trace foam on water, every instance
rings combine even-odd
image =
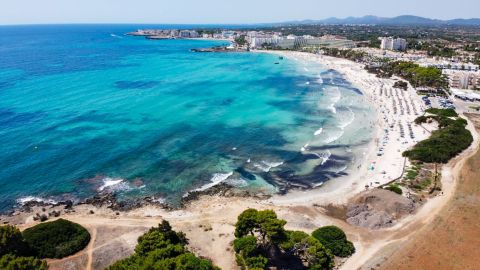
[[[309,144],[309,143],[305,144],[300,150],[302,152],[307,151]]]
[[[334,142],[341,138],[344,134],[344,130],[339,130],[341,131],[337,131],[335,134],[328,137],[324,140],[324,143],[327,144]]]
[[[317,78],[318,78],[317,81],[319,84],[323,84],[324,82],[322,77],[320,76],[322,75],[318,75]]]
[[[125,183],[123,182],[124,180],[119,178],[115,179],[113,178],[107,177],[102,180],[103,181],[103,185],[98,188],[98,191],[101,192],[107,190],[112,190],[110,191],[121,189],[126,189],[121,187],[121,186],[125,186]],[[123,183],[124,185],[122,185]]]
[[[272,168],[275,168],[280,166],[284,164],[284,162],[277,162],[261,161],[260,163],[256,163],[255,162],[254,167],[258,168],[263,171],[265,172],[269,172]]]
[[[202,187],[192,190],[195,191],[204,191],[213,187],[223,182],[233,175],[233,172],[228,172],[230,173],[215,173],[210,180],[211,182],[202,186]]]
[[[35,196],[26,196],[17,199],[17,203],[22,206],[30,202],[41,202],[51,204],[55,204],[58,202],[52,199],[47,199]]]
[[[316,153],[314,154],[318,156],[318,157],[322,159],[321,165],[324,165],[329,159],[332,153],[328,150],[326,152],[320,153]]]
[[[314,135],[317,136],[321,134],[322,134],[323,130],[323,128],[318,129],[317,131],[315,131]]]
[[[339,126],[342,130],[343,129],[350,125],[354,122],[355,118],[355,114],[351,108],[349,107],[347,107],[348,111],[348,115],[349,115],[343,123],[339,124]]]

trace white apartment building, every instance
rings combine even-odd
[[[476,89],[480,88],[480,72],[459,71],[449,70],[444,70],[444,74],[448,75],[449,80],[449,84],[451,88],[460,89]]]
[[[181,30],[179,33],[179,37],[184,38],[195,38],[199,37],[199,35],[197,31],[191,30]]]
[[[354,42],[350,40],[344,39],[332,39],[324,37],[317,37],[307,36],[301,37],[290,35],[286,37],[273,36],[271,37],[255,37],[251,38],[250,44],[252,48],[260,48],[266,44],[270,46],[277,47],[284,49],[299,49],[307,47],[315,47],[322,48],[320,47],[341,48],[354,48],[355,46]]]
[[[405,39],[399,38],[393,39],[395,38],[389,37],[382,37],[378,39],[382,40],[381,41],[381,46],[380,46],[382,50],[402,51],[405,51],[407,47],[407,43]]]
[[[470,71],[474,72],[479,71],[479,66],[471,63],[467,63],[457,62],[456,63],[449,61],[438,61],[430,59],[421,59],[416,62],[421,66],[426,67],[435,67],[439,69],[446,70],[468,71]]]

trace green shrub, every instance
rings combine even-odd
[[[14,255],[10,254],[9,254],[2,256],[0,259],[0,269],[5,270],[47,270],[48,268],[47,263],[38,259],[31,257],[18,257]]]
[[[347,257],[351,255],[355,252],[355,249],[352,242],[348,241],[344,232],[339,228],[335,226],[326,226],[318,229],[313,232],[312,235],[315,238],[327,248],[335,255],[341,257]]]
[[[439,124],[440,129],[432,132],[431,136],[429,138],[418,143],[410,150],[404,152],[403,156],[407,157],[411,160],[420,161],[428,163],[447,163],[452,158],[459,154],[470,146],[473,141],[473,137],[469,130],[465,129],[467,124],[466,120],[461,118],[451,119],[449,115],[453,115],[457,113],[451,110],[441,110],[437,109],[430,112],[440,114],[433,117]]]
[[[216,267],[208,260],[202,259],[187,251],[186,246],[188,242],[183,233],[173,231],[170,225],[167,221],[163,221],[158,227],[152,228],[146,233],[139,237],[137,246],[133,255],[125,259],[118,261],[106,269],[111,270],[162,270],[173,269],[196,270],[220,270]]]
[[[275,265],[279,262],[290,262],[294,264],[300,262],[308,269],[331,269],[334,265],[333,256],[331,252],[315,238],[303,232],[297,231],[288,231],[284,229],[286,221],[279,219],[274,211],[268,210],[260,211],[253,209],[248,209],[239,215],[236,225],[234,245],[238,265],[243,269],[265,269],[268,267],[280,267],[285,269],[289,269],[290,265]],[[297,269],[300,265],[294,265],[291,267]]]
[[[0,257],[6,254],[14,254],[20,256],[29,255],[30,251],[29,250],[28,245],[25,241],[20,231],[16,227],[9,225],[4,226],[0,226]]]
[[[426,110],[426,112],[432,114],[443,117],[458,117],[458,115],[454,109],[444,109],[434,108],[430,108]]]
[[[420,116],[416,118],[414,122],[416,123],[414,124],[420,125],[418,124],[426,123],[428,119],[428,117],[424,116]]]
[[[248,257],[257,254],[257,239],[253,236],[243,236],[245,237],[238,238],[234,240],[234,248],[235,252],[240,253],[244,256]]]
[[[398,194],[401,195],[403,194],[403,192],[401,188],[397,185],[391,185],[385,188],[385,189]]]
[[[55,221],[39,224],[31,228],[27,229],[23,232],[23,236],[35,255],[41,258],[62,258],[74,254],[87,246],[90,240],[90,235],[88,231],[78,224],[63,219],[59,219]]]

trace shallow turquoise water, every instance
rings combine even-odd
[[[312,64],[306,64],[264,53],[223,53],[207,54],[190,52],[191,48],[209,47],[220,43],[209,41],[179,40],[153,41],[121,35],[136,28],[132,26],[33,26],[29,27],[0,27],[0,178],[0,210],[4,210],[31,196],[47,199],[82,199],[101,191],[116,191],[122,199],[154,195],[174,204],[187,192],[193,189],[204,189],[222,180],[236,186],[264,192],[280,192],[289,188],[288,182],[311,188],[329,179],[346,174],[355,157],[351,149],[367,142],[369,138],[370,110],[359,90],[354,89],[335,72]]]

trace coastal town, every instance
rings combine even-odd
[[[324,54],[326,49],[350,50],[365,55],[361,60],[363,64],[371,66],[384,61],[411,61],[422,67],[432,67],[441,70],[443,75],[448,78],[449,86],[454,93],[453,97],[466,101],[480,101],[480,95],[474,90],[480,90],[480,44],[475,42],[470,43],[463,41],[450,42],[444,45],[449,50],[456,53],[432,55],[428,50],[412,49],[405,38],[388,36],[378,37],[375,43],[379,47],[371,46],[365,46],[365,40],[357,41],[349,40],[344,36],[327,34],[320,36],[305,35],[299,36],[293,34],[285,35],[281,32],[275,31],[233,30],[168,30],[140,29],[135,32],[127,33],[127,35],[142,36],[151,39],[202,39],[228,41],[230,45],[217,47],[213,50],[203,48],[199,51],[222,51],[279,50],[291,50],[305,52],[312,52],[316,54]],[[416,44],[422,40],[415,40]]]

